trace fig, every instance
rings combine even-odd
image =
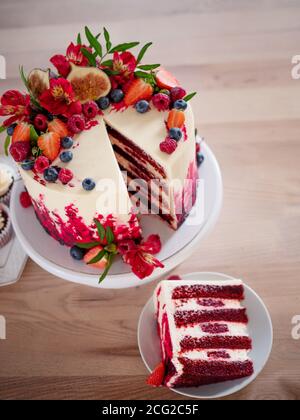
[[[50,70],[34,69],[33,69],[28,76],[28,86],[30,91],[34,97],[38,98],[45,90],[49,89],[50,85]]]
[[[67,78],[67,80],[71,83],[75,96],[75,100],[79,100],[83,104],[89,101],[95,101],[102,97],[107,96],[111,89],[111,83],[109,78],[106,73],[99,69],[94,67],[82,67],[71,64],[71,71]]]

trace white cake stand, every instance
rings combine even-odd
[[[23,209],[19,202],[19,194],[25,189],[22,181],[16,182],[12,193],[11,212],[13,225],[17,236],[23,247],[31,258],[44,269],[54,275],[69,281],[90,286],[111,289],[116,289],[140,286],[164,277],[190,256],[203,238],[215,225],[219,216],[222,205],[223,193],[222,177],[218,163],[212,151],[206,144],[202,142],[202,152],[206,158],[200,169],[200,175],[201,183],[200,188],[203,193],[198,194],[198,198],[193,212],[177,232],[173,231],[168,225],[155,216],[144,216],[142,220],[143,233],[146,238],[148,234],[159,233],[163,244],[162,252],[156,257],[165,265],[165,269],[158,269],[154,271],[153,275],[143,280],[139,279],[130,271],[130,267],[123,263],[120,257],[114,264],[109,275],[99,286],[98,282],[99,274],[94,268],[89,267],[81,262],[76,262],[70,257],[68,248],[62,246],[48,235],[41,227],[34,213],[33,208]],[[191,223],[193,217],[195,220],[195,213],[200,214],[202,208],[203,218],[196,223]]]

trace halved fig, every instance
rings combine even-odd
[[[28,76],[28,86],[30,90],[34,97],[38,98],[44,91],[50,88],[50,70],[34,69],[33,69]]]
[[[72,85],[75,96],[75,100],[79,100],[82,104],[89,101],[93,101],[97,100],[102,97],[107,96],[111,89],[111,83],[109,77],[101,70],[97,68],[93,67],[82,67],[71,64],[71,71],[67,78]]]

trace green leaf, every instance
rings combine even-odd
[[[101,65],[107,67],[112,67],[113,65],[113,60],[107,60],[103,62],[102,61]]]
[[[106,50],[107,52],[110,51],[110,50],[112,46],[112,44],[110,40],[110,35],[106,28],[104,28],[104,35],[106,43]]]
[[[88,262],[88,265],[95,264],[102,260],[106,253],[106,252],[107,251],[103,250],[99,252],[96,257],[92,259],[92,260]]]
[[[4,147],[5,155],[8,156],[8,152],[11,140],[10,136],[7,136],[5,140]]]
[[[36,131],[33,125],[30,125],[30,139],[33,144],[36,144],[39,136]]]
[[[153,64],[151,65],[139,65],[138,68],[142,70],[149,71],[154,70],[160,67],[162,65],[158,64]]]
[[[7,130],[7,127],[4,126],[0,126],[0,133],[1,133]]]
[[[77,40],[77,45],[82,45],[81,35],[82,34],[78,33]]]
[[[105,69],[101,69],[109,76],[115,75],[119,75],[121,73],[118,71],[114,71],[110,69],[106,68]]]
[[[102,225],[97,219],[94,219],[94,224],[95,222],[98,232],[99,236],[102,241],[104,240],[106,235],[106,231],[104,227]]]
[[[20,66],[19,69],[20,75],[23,82],[28,91],[29,91],[28,81],[26,76],[25,75],[23,66]]]
[[[81,243],[77,243],[76,246],[81,249],[91,249],[95,247],[100,245],[99,241],[97,242]]]
[[[184,99],[186,102],[190,101],[193,97],[197,95],[197,92],[194,92],[190,94],[185,97]]]
[[[94,67],[96,67],[96,60],[92,53],[91,53],[87,50],[85,48],[81,48],[81,50],[83,54],[88,60],[90,65]]]
[[[38,147],[37,146],[32,148],[32,153],[33,157],[37,158],[38,157],[42,155],[42,150]]]
[[[106,277],[110,270],[113,264],[115,256],[114,254],[109,254],[108,257],[108,261],[105,269],[99,280],[99,284],[103,282],[103,281]]]
[[[117,245],[113,243],[110,244],[105,247],[105,249],[107,252],[116,254],[117,252]]]
[[[96,53],[100,56],[101,59],[102,55],[102,47],[100,43],[99,43],[97,39],[91,32],[87,26],[85,28],[85,33],[88,40],[90,44],[90,46],[94,48]],[[99,34],[98,37],[102,34]]]
[[[106,237],[108,244],[112,244],[114,242],[115,238],[111,228],[108,226],[106,229]]]
[[[135,74],[136,77],[144,79],[151,81],[155,80],[154,79],[154,78],[152,74],[141,71],[136,71]]]
[[[137,64],[139,64],[142,60],[144,56],[147,51],[153,44],[154,43],[150,42],[146,44],[141,50],[138,56],[137,60]]]
[[[119,52],[123,52],[133,48],[139,45],[141,43],[137,42],[130,42],[132,43],[128,43],[120,44],[110,50],[109,53]]]

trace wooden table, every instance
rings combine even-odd
[[[26,69],[47,64],[47,58],[63,49],[85,23],[96,29],[104,24],[111,29],[115,41],[134,40],[154,40],[156,45],[149,54],[149,62],[164,62],[190,90],[200,91],[193,104],[198,127],[216,154],[221,166],[225,185],[225,200],[222,215],[214,231],[199,247],[193,256],[178,268],[178,274],[194,271],[218,271],[241,277],[262,296],[271,313],[276,333],[272,356],[264,371],[252,385],[232,398],[261,399],[300,398],[300,342],[291,338],[291,318],[300,312],[300,169],[300,81],[291,78],[291,57],[300,53],[300,5],[298,0],[274,1],[245,0],[204,2],[179,0],[143,2],[136,0],[124,1],[70,2],[55,0],[50,2],[2,0],[0,7],[0,51],[7,59],[8,80],[0,82],[1,93],[9,87],[21,87],[17,73],[18,64],[24,64]],[[0,290],[0,313],[6,317],[8,339],[0,342],[0,398],[173,399],[181,398],[168,390],[148,388],[145,384],[147,372],[139,355],[136,336],[138,317],[143,306],[153,291],[154,284],[131,290],[112,291],[94,290],[65,282],[46,273],[29,260],[20,283]],[[64,3],[72,4],[72,9],[62,9]]]

